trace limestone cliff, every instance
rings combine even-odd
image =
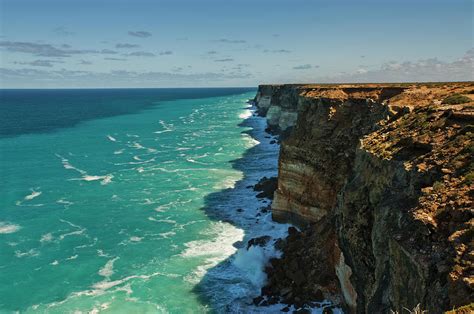
[[[258,105],[258,113],[261,115],[266,117],[268,124],[269,130],[273,132],[283,132],[288,131],[295,124],[297,116],[297,112],[300,90],[301,86],[297,85],[260,85],[255,100]]]
[[[279,295],[288,303],[304,302],[324,296],[338,303],[340,295],[348,309],[362,313],[380,313],[414,307],[418,304],[434,313],[473,302],[473,265],[474,257],[473,242],[474,224],[472,203],[474,178],[473,161],[473,138],[474,104],[470,99],[474,92],[474,83],[452,83],[448,84],[294,85],[261,85],[255,99],[260,114],[265,115],[272,130],[292,130],[290,136],[281,143],[278,184],[272,206],[274,219],[282,221],[290,221],[302,227],[302,233],[288,237],[282,260],[273,261],[269,270],[269,282],[263,293],[270,295]],[[454,93],[457,100],[442,105],[443,100]]]

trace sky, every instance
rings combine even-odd
[[[474,80],[473,0],[254,0],[26,0],[0,0],[0,88],[86,88],[131,87],[202,87],[253,86],[266,83],[373,82],[430,81],[457,81]]]

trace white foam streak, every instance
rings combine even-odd
[[[61,240],[65,239],[65,238],[70,236],[81,235],[85,234],[86,230],[86,229],[80,226],[74,224],[66,220],[60,219],[60,221],[68,224],[72,227],[78,229],[75,231],[70,232],[63,234],[62,234],[58,237],[60,241]]]
[[[74,170],[78,172],[83,175],[87,175],[86,171],[79,169],[75,167],[69,163],[69,160],[58,154],[55,155],[59,158],[60,158],[64,168],[70,170]]]
[[[109,257],[111,256],[103,252],[103,250],[99,249],[97,250],[98,256],[103,257]]]
[[[244,119],[246,119],[252,116],[252,111],[248,109],[246,110],[245,111],[245,112],[240,114],[239,117],[239,118]]]
[[[168,210],[169,208],[169,206],[165,205],[161,205],[154,209],[157,212],[165,212],[167,208]]]
[[[147,149],[139,143],[137,142],[133,142],[133,143],[129,145],[129,147],[139,149]]]
[[[115,261],[119,259],[119,257],[116,257],[106,262],[106,264],[99,270],[98,274],[101,276],[108,278],[112,275],[113,275],[114,271],[113,269]]]
[[[70,201],[64,199],[60,199],[56,201],[56,203],[61,204],[67,206],[73,205],[74,203]]]
[[[132,279],[142,279],[146,280],[156,276],[161,275],[162,274],[157,272],[150,275],[134,275],[126,277],[125,278],[113,281],[109,281],[107,280],[96,283],[91,287],[95,289],[96,290],[92,292],[94,296],[95,295],[102,293],[106,290],[107,290],[118,285],[120,285]]]
[[[73,180],[71,181],[77,180],[88,181],[86,182],[101,180],[101,185],[106,185],[112,182],[112,180],[114,176],[110,174],[107,175],[100,176],[94,175],[85,175],[84,177],[80,178],[74,178],[69,180]]]
[[[244,137],[245,145],[246,148],[249,149],[259,144],[260,144],[260,142],[247,134],[243,133],[242,136]]]
[[[109,291],[112,293],[119,291],[124,291],[128,294],[132,293],[131,287],[129,281],[136,279],[144,280],[145,281],[157,276],[163,276],[176,278],[179,275],[171,274],[165,274],[157,272],[148,275],[134,275],[122,278],[122,279],[111,281],[107,279],[96,283],[91,286],[91,289],[71,293],[71,294],[64,299],[60,301],[50,303],[46,305],[46,308],[51,308],[59,306],[73,299],[78,298],[84,296],[88,296],[93,297],[102,295],[112,288],[117,287],[116,289]],[[96,308],[92,309],[92,313],[97,313],[101,310],[106,310],[109,306],[111,304],[106,302],[99,305],[100,309]],[[123,284],[126,285],[119,286]]]
[[[14,233],[21,229],[21,228],[19,225],[13,224],[6,222],[1,222],[0,220],[0,234],[7,234]]]
[[[159,234],[161,237],[166,239],[171,237],[172,236],[176,235],[176,232],[170,231],[169,232],[159,233]]]
[[[153,132],[156,134],[159,134],[167,132],[169,132],[173,131],[173,124],[168,124],[166,123],[162,120],[160,120],[159,123],[163,128],[163,130]]]
[[[83,229],[81,230],[75,231],[60,235],[59,238],[61,240],[62,240],[67,237],[77,235],[82,235],[85,231],[85,229]]]
[[[105,176],[97,176],[91,175],[87,175],[85,176],[81,179],[79,180],[89,181],[93,181],[105,179]]]
[[[194,163],[204,165],[208,165],[208,163],[204,163],[204,162],[197,161],[191,158],[186,158],[187,161],[191,163]]]
[[[192,241],[185,244],[187,248],[180,255],[186,258],[205,257],[205,263],[197,267],[194,272],[193,276],[187,278],[187,280],[193,283],[197,283],[205,274],[208,269],[216,265],[230,256],[235,253],[237,249],[232,245],[234,242],[243,240],[244,231],[228,223],[222,222],[216,222],[205,232],[214,236],[209,240],[202,240]]]
[[[141,161],[130,162],[122,163],[116,163],[113,165],[136,165],[150,163],[155,161],[155,158],[152,158],[147,160]],[[138,160],[136,159],[134,158],[134,160]]]
[[[43,193],[41,192],[36,191],[32,189],[31,188],[32,193],[24,197],[24,200],[31,200],[41,195]]]
[[[140,241],[144,238],[136,236],[131,236],[129,240],[133,242],[142,242]]]
[[[107,137],[110,141],[115,142],[117,141],[116,138],[112,137],[111,135],[107,135]]]
[[[74,166],[70,164],[69,160],[58,154],[56,154],[57,157],[61,159],[64,168],[70,170],[74,170],[81,174],[83,178],[78,178],[68,179],[71,180],[80,180],[90,182],[88,181],[93,181],[102,180],[101,184],[104,185],[108,184],[112,181],[113,175],[109,174],[101,176],[94,175],[90,175],[85,171],[75,167]]]
[[[43,235],[42,236],[40,240],[41,243],[51,242],[53,239],[53,237],[52,233],[48,233]]]
[[[30,250],[22,252],[18,250],[16,251],[15,252],[15,256],[18,258],[27,257],[31,257],[38,256],[39,254],[39,252],[35,249],[30,249]]]

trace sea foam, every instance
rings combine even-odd
[[[21,229],[21,228],[19,225],[13,224],[6,222],[1,222],[0,220],[0,234],[7,234],[14,233]]]
[[[116,138],[112,137],[111,135],[107,135],[107,137],[110,141],[115,142],[117,141]]]
[[[205,275],[207,270],[225,259],[235,253],[237,249],[233,245],[234,242],[242,240],[244,235],[244,231],[228,223],[222,222],[214,222],[209,229],[203,233],[207,236],[212,236],[211,240],[198,240],[189,242],[185,244],[186,248],[180,255],[186,258],[205,257],[205,263],[197,267],[193,273],[193,275],[187,277],[187,280],[191,282],[196,283]]]
[[[244,119],[246,119],[252,116],[252,111],[248,109],[243,113],[239,114],[239,118]]]
[[[116,257],[106,262],[106,264],[99,270],[98,274],[101,276],[108,278],[114,273],[114,269],[113,269],[115,261],[119,259],[119,257]]]

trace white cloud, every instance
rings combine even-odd
[[[150,37],[153,35],[149,32],[145,31],[130,31],[127,33],[131,36],[135,37],[144,38]]]

